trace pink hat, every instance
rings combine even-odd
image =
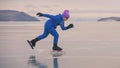
[[[62,16],[68,19],[70,17],[69,12],[69,10],[64,10],[64,13],[63,11]]]

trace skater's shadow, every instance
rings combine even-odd
[[[40,61],[37,61],[35,56],[30,56],[28,62],[28,66],[31,66],[35,67],[36,68],[36,67],[39,68],[48,68],[50,67],[46,67],[48,66],[44,64],[39,62]],[[58,59],[57,57],[53,57],[53,68],[59,68]],[[29,68],[30,67],[28,67],[28,68]]]
[[[39,62],[40,61],[37,61],[35,56],[30,56],[28,62],[28,66],[31,66],[35,67],[36,68],[36,67],[39,68],[47,68],[47,65],[44,64]],[[30,67],[28,67],[28,68],[29,68]]]

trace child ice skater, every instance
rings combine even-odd
[[[53,44],[53,45],[52,49],[55,50],[60,51],[63,49],[60,47],[58,47],[58,41],[59,35],[57,31],[56,30],[57,26],[60,26],[62,30],[66,30],[70,28],[73,28],[73,24],[69,24],[66,28],[64,25],[64,21],[66,21],[70,18],[69,11],[70,10],[63,10],[65,11],[61,14],[55,15],[56,16],[52,15],[41,13],[40,12],[35,15],[38,15],[40,17],[45,17],[49,18],[49,21],[48,19],[44,25],[44,30],[43,34],[38,36],[37,38],[33,39],[30,41],[29,42],[33,50],[36,45],[36,42],[41,40],[45,38],[50,34],[54,37]]]

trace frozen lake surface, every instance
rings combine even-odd
[[[54,57],[50,52],[52,47],[53,37],[50,35],[45,39],[38,42],[37,45],[34,50],[31,49],[26,41],[27,40],[29,39],[30,40],[43,33],[43,24],[45,23],[29,22],[23,22],[19,23],[11,22],[1,22],[0,25],[0,68],[120,68],[120,23],[118,22],[114,22],[108,23],[110,22],[104,23],[106,22],[82,23],[74,23],[75,27],[75,28],[66,31],[62,31],[59,27],[57,29],[59,33],[60,36],[59,41],[59,46],[60,46],[64,49],[65,53],[64,55],[58,57]],[[66,25],[68,24],[70,23],[66,23]]]

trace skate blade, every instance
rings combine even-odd
[[[31,43],[28,39],[27,41],[32,49],[34,49],[32,45],[31,44]]]

